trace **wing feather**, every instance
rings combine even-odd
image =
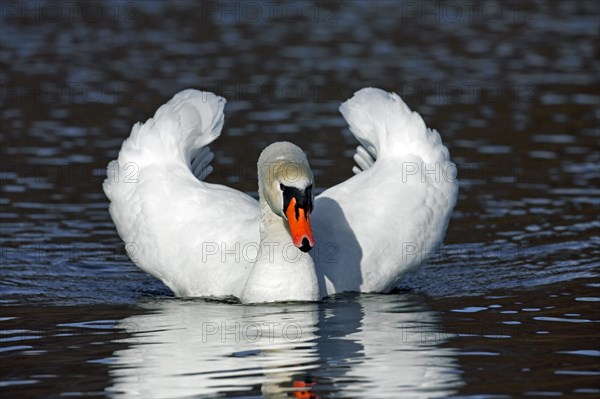
[[[121,238],[127,243],[132,260],[144,271],[160,279],[179,296],[214,296],[239,295],[247,277],[254,255],[252,251],[258,242],[258,227],[259,215],[258,202],[249,196],[232,188],[203,182],[212,169],[211,162],[214,155],[207,146],[220,135],[223,122],[224,99],[213,94],[186,89],[156,111],[155,116],[142,125],[136,123],[129,138],[124,142],[117,162],[109,165],[109,176],[103,185],[110,202],[110,212]],[[130,181],[112,176],[124,176],[132,167],[136,177]],[[250,246],[249,250],[243,252],[243,246]],[[110,173],[110,168],[116,169],[116,173]]]
[[[419,115],[411,111],[398,96],[381,90],[368,88],[362,89],[339,108],[349,125],[350,130],[361,144],[354,155],[355,164],[353,177],[325,191],[317,197],[312,218],[319,248],[317,268],[321,290],[329,295],[345,291],[380,292],[392,289],[403,275],[424,263],[429,255],[442,241],[457,194],[456,170],[437,132],[427,128]],[[327,248],[336,256],[323,256]]]

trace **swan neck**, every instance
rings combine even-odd
[[[285,220],[273,212],[266,200],[260,196],[259,201],[261,213],[259,255],[250,273],[245,287],[240,299],[245,303],[271,302],[278,301],[315,301],[320,299],[319,291],[314,262],[310,254],[302,252],[295,247],[285,224]]]
[[[260,222],[259,229],[261,243],[267,239],[273,240],[277,237],[280,239],[287,237],[287,241],[291,242],[291,238],[285,226],[285,222],[281,217],[274,213],[267,202],[261,194],[259,189]]]

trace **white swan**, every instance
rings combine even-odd
[[[122,147],[117,160],[109,165],[104,190],[110,201],[110,213],[132,259],[141,269],[161,280],[178,296],[236,296],[246,303],[300,300],[311,301],[344,291],[383,292],[391,290],[403,275],[421,265],[442,240],[457,196],[456,170],[437,132],[427,128],[419,115],[411,111],[397,95],[366,87],[340,106],[340,110],[360,144],[355,155],[354,176],[314,198],[314,179],[304,152],[291,143],[275,143],[263,150],[258,163],[260,201],[231,188],[202,181],[211,171],[212,154],[207,146],[219,136],[223,123],[224,99],[211,93],[189,90],[178,93],[144,124],[137,123]]]

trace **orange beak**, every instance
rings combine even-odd
[[[293,244],[302,251],[307,253],[314,245],[314,239],[309,216],[310,212],[300,207],[296,208],[296,199],[292,198],[285,212],[287,217]]]

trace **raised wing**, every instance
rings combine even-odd
[[[156,112],[155,116],[143,124],[138,123],[133,128],[130,136],[123,144],[117,161],[113,161],[108,168],[108,176],[104,183],[104,190],[111,202],[110,213],[131,258],[142,270],[160,279],[179,296],[223,296],[240,294],[256,254],[259,240],[259,213],[258,202],[246,194],[225,186],[203,182],[212,169],[210,162],[213,156],[207,146],[220,135],[223,122],[224,99],[213,94],[194,90],[186,90],[176,95]]]
[[[457,194],[456,169],[437,131],[428,129],[419,115],[411,111],[398,96],[378,89],[368,88],[359,91],[339,108],[348,123],[350,130],[360,143],[354,158],[357,164],[353,169],[356,175],[324,192],[316,198],[312,219],[315,230],[317,245],[315,256],[321,292],[331,294],[347,291],[382,292],[392,289],[403,275],[421,265],[442,241]]]

